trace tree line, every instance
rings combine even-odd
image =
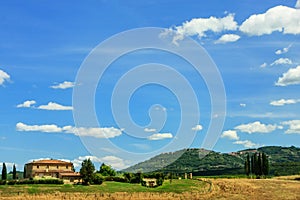
[[[2,168],[1,179],[3,180],[7,180],[7,168],[5,163],[2,164]],[[12,178],[15,179],[13,180],[18,179],[17,174],[17,172],[15,164],[14,163],[12,173]]]
[[[264,153],[255,153],[250,156],[248,153],[245,162],[245,167],[244,165],[246,175],[249,176],[255,175],[258,179],[259,178],[262,176],[267,176],[269,173],[269,161],[267,155]]]

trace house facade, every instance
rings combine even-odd
[[[49,159],[51,160],[41,160],[33,161],[29,163],[25,164],[24,171],[25,169],[25,178],[59,178],[64,180],[64,182],[76,182],[80,181],[81,177],[79,173],[74,172],[73,163],[59,160]]]

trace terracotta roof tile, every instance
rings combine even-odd
[[[26,163],[29,164],[71,164],[73,163],[59,160],[36,160],[38,161],[34,161],[30,163]]]

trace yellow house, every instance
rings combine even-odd
[[[41,177],[50,178],[59,178],[64,180],[64,182],[76,182],[80,181],[81,178],[80,173],[77,173],[73,171],[73,163],[59,160],[49,159],[51,160],[41,160],[35,161],[25,164],[25,169],[26,173],[25,174],[25,178],[43,178]]]

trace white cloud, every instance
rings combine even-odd
[[[289,104],[295,104],[300,102],[300,99],[282,99],[278,100],[272,101],[271,100],[270,105],[277,106],[283,106]]]
[[[66,89],[71,88],[75,86],[75,83],[73,82],[67,81],[62,82],[64,83],[60,83],[56,85],[50,86],[51,88],[56,89]]]
[[[234,144],[237,144],[242,145],[247,148],[252,148],[258,146],[258,145],[248,140],[241,141],[239,140],[240,141],[235,141]]]
[[[75,135],[80,136],[86,137],[87,136],[99,138],[113,138],[121,135],[122,134],[122,130],[112,127],[92,127],[88,128],[84,127],[80,127],[78,128],[70,126],[65,126],[61,129],[66,133],[70,133]]]
[[[246,107],[247,105],[244,103],[240,103],[241,108],[242,107]]]
[[[226,130],[228,131],[224,131],[221,136],[221,138],[228,138],[232,140],[239,140],[239,138],[237,134],[237,131],[235,130]]]
[[[192,130],[195,131],[199,131],[203,130],[203,126],[199,124],[194,127],[192,127]]]
[[[73,134],[77,136],[81,136],[85,137],[87,136],[99,138],[113,138],[121,135],[122,134],[122,130],[112,127],[81,127],[77,128],[72,126],[68,126],[60,127],[54,124],[48,125],[27,125],[23,123],[20,122],[16,124],[16,127],[17,131],[34,131],[50,133],[66,133]]]
[[[297,66],[299,67],[289,69],[287,72],[282,75],[275,84],[275,85],[280,86],[284,86],[300,84],[300,66]]]
[[[209,18],[195,18],[189,21],[184,22],[181,26],[177,26],[168,30],[167,29],[167,34],[174,34],[173,43],[177,44],[177,41],[184,39],[184,37],[189,36],[197,36],[201,38],[206,36],[206,32],[211,31],[217,33],[228,30],[236,30],[238,27],[237,23],[234,19],[234,14],[230,14],[225,17],[221,18],[217,18],[213,16]]]
[[[144,131],[147,132],[156,132],[156,129],[154,128],[145,128]]]
[[[291,121],[286,121],[281,123],[281,124],[286,125],[290,126],[289,127],[285,132],[287,134],[300,134],[300,120],[289,120]]]
[[[234,129],[251,134],[254,133],[268,133],[273,131],[277,129],[277,125],[273,125],[269,124],[267,125],[262,123],[258,121],[255,122],[247,124],[242,124],[238,126],[237,125]]]
[[[300,34],[300,10],[293,8],[288,7],[279,5],[275,7],[271,8],[262,14],[255,14],[251,16],[243,22],[239,29],[243,32],[251,36],[254,35],[258,36],[266,34],[270,34],[275,31],[283,32],[281,33],[286,34]]]
[[[274,62],[270,64],[271,66],[276,65],[291,65],[294,63],[288,58],[280,58],[274,61]]]
[[[265,62],[259,66],[262,68],[263,68],[267,67],[267,63]]]
[[[80,156],[77,158],[71,161],[74,165],[75,168],[80,168],[83,161],[83,160],[88,159],[89,159],[94,163],[104,163],[111,166],[115,169],[123,169],[128,167],[130,167],[126,165],[126,161],[118,157],[109,155],[111,156],[98,157],[96,156]]]
[[[225,44],[223,43],[234,42],[240,39],[240,36],[235,34],[226,34],[222,35],[217,41],[215,41],[216,44],[220,43]]]
[[[290,44],[289,46],[282,49],[283,50],[280,49],[275,52],[275,54],[280,55],[288,52],[290,48],[292,45]]]
[[[16,124],[16,127],[17,131],[37,131],[49,133],[55,133],[62,132],[62,128],[58,127],[58,126],[53,124],[49,125],[27,125],[23,123],[20,122]]]
[[[299,10],[300,6],[300,0],[297,0],[295,7],[296,8],[298,8]]]
[[[0,69],[0,85],[3,85],[5,81],[9,81],[10,79],[10,75],[8,74],[4,71]]]
[[[46,110],[73,110],[73,107],[71,106],[66,106],[58,104],[54,102],[50,102],[46,105],[41,105],[37,108],[39,109]]]
[[[32,105],[36,104],[36,101],[32,100],[28,100],[26,101],[21,104],[17,105],[17,108],[24,108],[22,107],[26,108],[30,108]]]
[[[155,134],[154,134],[148,137],[148,140],[161,140],[166,139],[173,138],[173,135],[170,133],[157,133]]]

